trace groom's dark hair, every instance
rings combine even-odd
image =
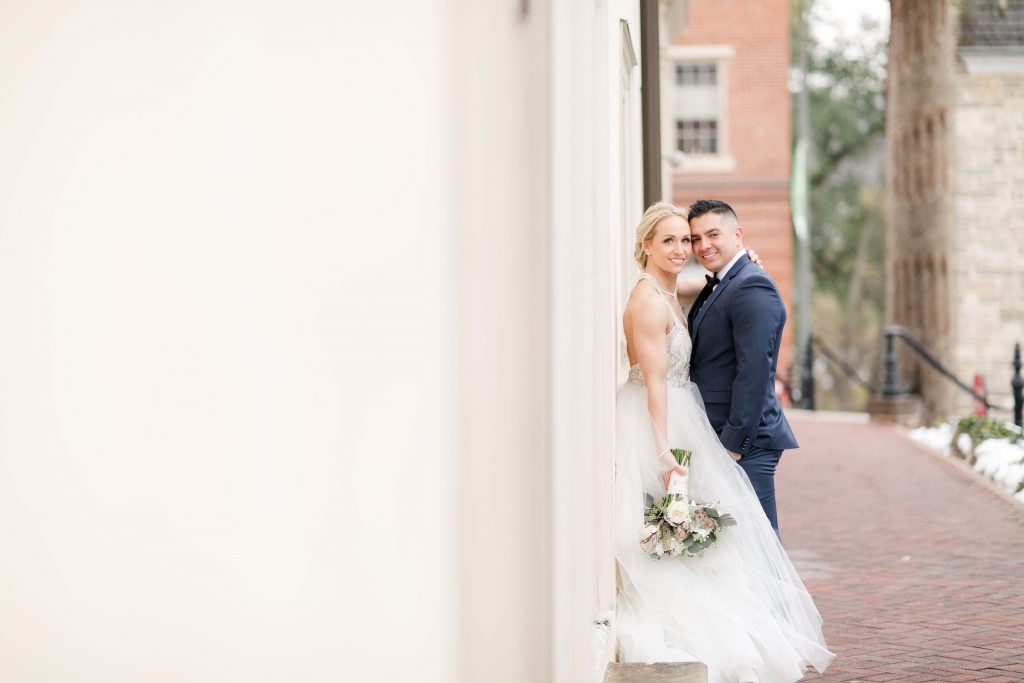
[[[738,219],[735,212],[729,204],[719,200],[709,200],[702,199],[694,201],[689,207],[688,222],[707,214],[718,214],[732,217],[732,219],[738,223]]]

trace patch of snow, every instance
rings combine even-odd
[[[991,479],[1008,492],[1015,493],[1019,485],[1024,479],[1024,448],[1016,444],[1012,444],[1006,439],[989,439],[978,445],[974,451],[977,458],[975,469]]]
[[[953,426],[947,423],[943,423],[935,427],[922,427],[911,430],[910,437],[914,440],[945,455],[950,455],[950,444],[952,440],[953,430]]]
[[[1001,488],[1014,496],[1016,500],[1024,503],[1024,491],[1017,492],[1024,480],[1024,446],[1020,443],[1014,444],[1005,439],[987,439],[973,449],[975,460],[973,469],[993,481]],[[912,430],[909,436],[914,440],[947,456],[952,454],[951,443],[955,428],[956,421],[932,427],[923,427]],[[970,437],[964,433],[957,437],[957,447],[961,453],[973,453]]]

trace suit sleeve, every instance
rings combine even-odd
[[[734,346],[737,360],[736,373],[732,387],[729,417],[720,437],[721,441],[729,450],[742,454],[747,453],[757,433],[769,388],[774,353],[779,341],[777,336],[784,309],[779,293],[768,279],[758,277],[745,280],[735,294],[730,310]]]

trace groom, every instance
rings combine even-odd
[[[751,262],[742,243],[743,230],[729,204],[715,200],[698,200],[689,207],[689,222],[693,251],[699,263],[713,274],[689,311],[688,322],[692,341],[691,374],[704,402],[709,420],[722,442],[746,473],[774,530],[778,533],[774,480],[775,470],[784,449],[799,447],[774,392],[776,370],[786,311],[775,284],[763,270]]]

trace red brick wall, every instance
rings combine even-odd
[[[728,61],[728,102],[727,107],[728,153],[736,162],[735,172],[705,173],[676,172],[673,179],[673,198],[675,203],[685,205],[699,198],[724,200],[734,207],[745,230],[745,242],[761,254],[786,303],[789,315],[780,356],[779,372],[785,376],[792,358],[795,312],[792,307],[793,243],[789,202],[789,176],[791,153],[791,98],[788,88],[789,53],[788,0],[688,0],[687,5],[687,23],[682,33],[672,40],[676,46],[730,45],[735,53]]]
[[[687,5],[687,22],[683,32],[672,40],[675,45],[731,45],[736,55],[729,60],[729,83],[728,96],[730,147],[737,164],[736,177],[777,176],[788,177],[791,153],[790,96],[788,89],[789,49],[788,20],[788,0],[688,0]]]

